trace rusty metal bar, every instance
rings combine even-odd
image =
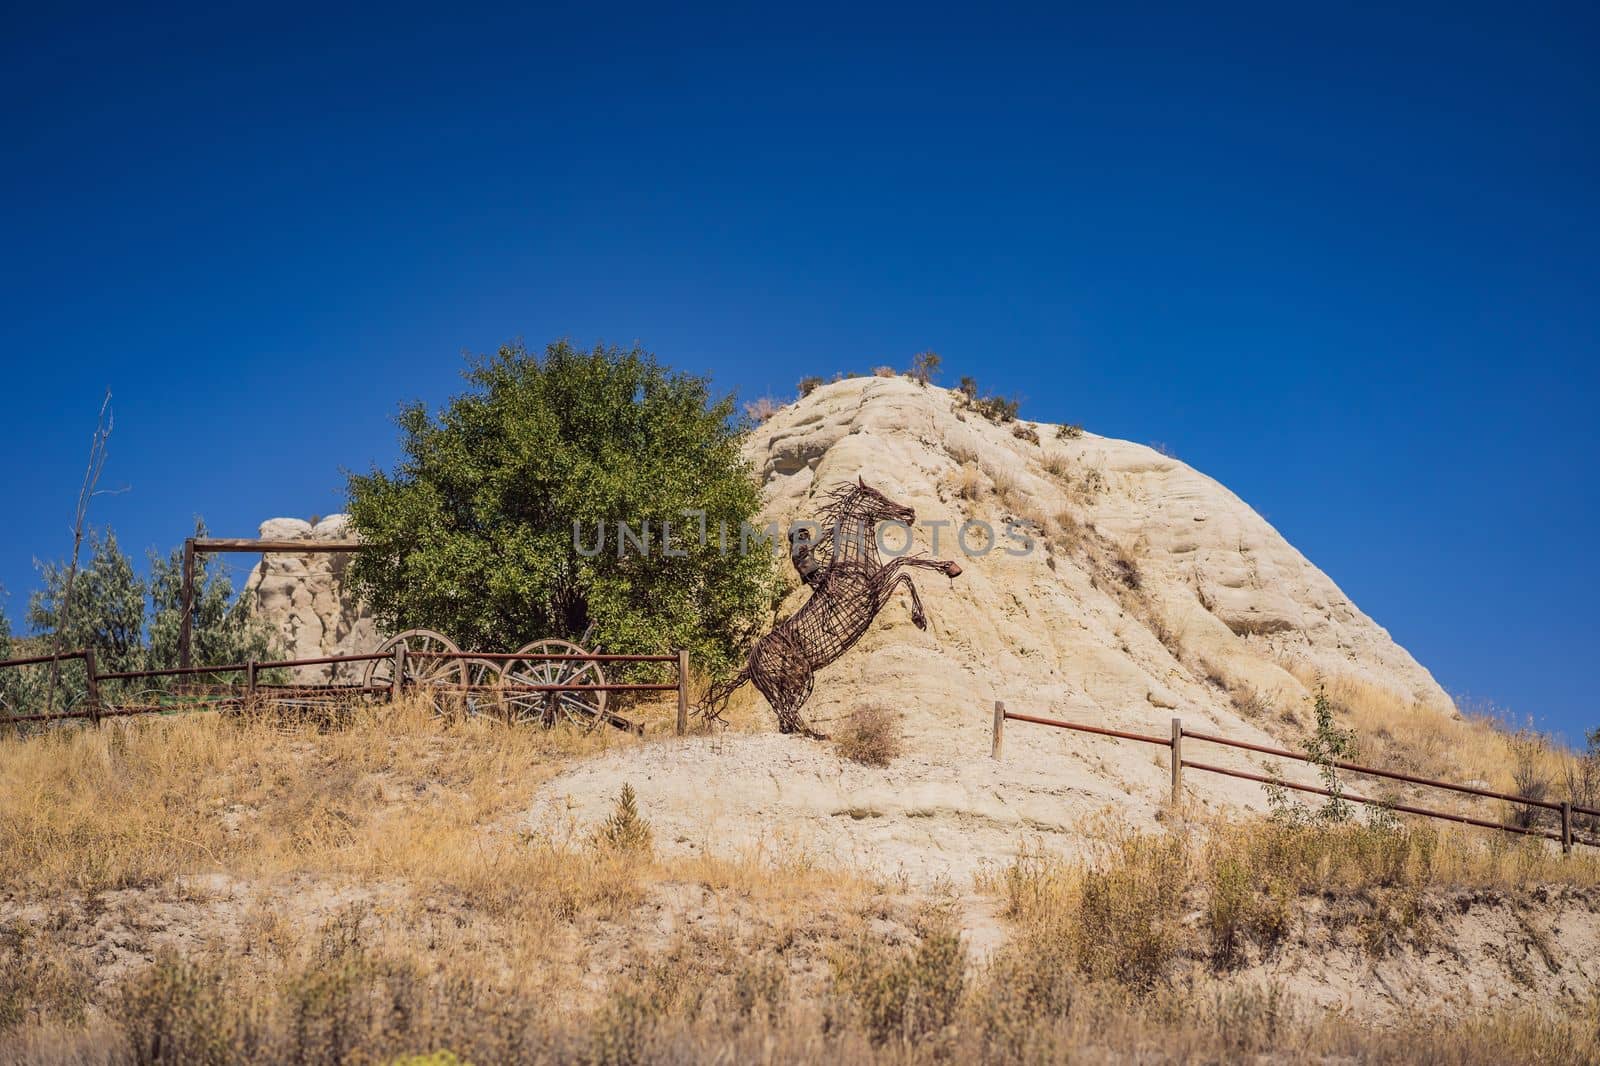
[[[88,711],[64,711],[60,712],[41,713],[24,715],[12,715],[0,716],[0,725],[13,723],[77,719],[82,718],[91,718],[92,714]]]
[[[165,668],[149,670],[120,672],[100,674],[100,680],[122,680],[166,676],[181,676],[233,672],[247,672],[252,665],[251,661],[211,666]],[[388,653],[375,654],[368,653],[276,661],[254,661],[255,670],[283,669],[348,662],[363,662],[389,658]]]
[[[1002,717],[1077,731],[1167,746],[1178,756],[1182,736],[1305,762],[1315,761],[1302,754],[1279,748],[1202,733],[1181,731],[1181,722],[1175,718],[1172,740],[1082,724],[1000,711]],[[1351,772],[1387,778],[1566,813],[1565,819],[1570,825],[1570,811],[1600,816],[1600,811],[1538,800],[1336,761],[1332,765]],[[1561,841],[1562,834],[1524,828],[1401,804],[1389,804],[1349,794],[1341,794],[1350,801],[1383,806],[1405,813],[1437,818],[1485,828]],[[1186,767],[1322,795],[1331,795],[1328,790],[1174,757],[1173,776],[1177,783],[1182,767]],[[1600,847],[1600,843],[1574,835],[1571,839],[1582,844]]]
[[[678,691],[678,683],[672,683],[626,684],[621,683],[525,685],[491,684],[473,685],[440,684],[432,686],[444,691],[455,692],[494,692],[517,693],[558,692],[613,692]],[[430,687],[425,682],[424,687]]]
[[[216,666],[164,668],[149,670],[112,672],[99,675],[101,680],[123,680],[169,676],[190,676],[215,673],[245,672],[250,664],[242,662],[234,664],[224,664]]]
[[[1095,734],[1171,747],[1173,742],[1167,738],[1140,734],[1089,725],[1027,715],[1004,711],[1005,718]]]
[[[278,553],[309,554],[349,552],[361,550],[366,547],[365,543],[357,540],[269,540],[249,538],[191,538],[195,550],[200,553]]]
[[[493,653],[470,651],[456,652],[412,649],[408,653],[411,657],[497,661],[523,660],[597,662],[677,662],[677,654],[545,654]]]
[[[263,661],[258,663],[258,668],[263,669],[294,668],[305,666],[324,665],[351,662],[362,662],[380,660],[390,658],[389,653],[357,653],[351,654],[325,656],[291,660],[275,661]]]
[[[369,692],[388,692],[390,688],[388,684],[378,685],[368,685],[353,683],[332,683],[324,685],[302,685],[290,683],[275,684],[258,683],[257,689],[263,691],[286,692],[303,692],[309,694],[327,693],[331,694]]]
[[[1350,772],[1386,778],[1425,786],[1441,788],[1466,794],[1558,811],[1561,804],[1431,779],[1335,760],[1330,765]],[[1309,763],[1315,761],[1302,753],[1204,733],[1189,732],[1188,736],[1196,739]]]
[[[74,658],[83,658],[87,653],[87,649],[76,649],[46,655],[12,659],[0,661],[0,668],[37,665]]]
[[[1341,798],[1351,802],[1383,807],[1391,810],[1501,831],[1559,841],[1560,834],[1542,830],[1520,827],[1424,808],[1376,800],[1349,793],[1341,793]],[[1302,784],[1239,770],[1186,760],[1182,765],[1195,769],[1267,784],[1279,785],[1294,790],[1325,796],[1333,796],[1332,792],[1321,787]]]

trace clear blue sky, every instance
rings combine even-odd
[[[516,15],[374,7],[335,17],[313,8],[211,6],[182,15],[11,6],[1,18],[0,347],[5,363],[0,571],[14,623],[34,582],[33,559],[66,554],[70,514],[101,389],[114,388],[118,420],[105,481],[131,490],[95,501],[94,515],[135,550],[176,545],[197,513],[222,535],[251,535],[261,518],[338,510],[344,469],[392,461],[396,403],[455,392],[462,349],[487,350],[510,338],[633,341],[744,396],[791,393],[797,378],[942,352],[949,370],[1023,398],[1025,415],[1167,446],[1250,501],[1456,692],[1497,701],[1571,736],[1600,721],[1592,673],[1596,645],[1597,239],[1600,235],[1600,35],[1593,7],[1226,8],[1210,4],[1126,13],[741,6],[707,14],[585,6]]]

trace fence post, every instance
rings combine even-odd
[[[404,674],[406,662],[406,644],[402,641],[394,649],[393,672],[389,695],[389,701],[394,702],[402,691]]]
[[[1000,700],[995,700],[992,734],[991,758],[997,760],[1001,758],[1004,727],[1006,714],[1004,702]]]
[[[680,648],[677,652],[677,661],[678,679],[676,732],[678,736],[683,736],[687,733],[688,721],[688,697],[687,690],[688,656],[687,650]]]
[[[97,726],[101,723],[100,706],[100,698],[94,650],[90,647],[85,649],[83,654],[86,672],[86,683],[89,708],[92,720]]]
[[[1176,717],[1171,720],[1170,801],[1173,807],[1179,806],[1182,798],[1182,746],[1183,730],[1181,719]]]
[[[1561,806],[1561,843],[1563,854],[1570,853],[1572,846],[1572,828],[1571,805],[1570,801],[1562,801]]]
[[[195,547],[194,538],[185,539],[183,550],[181,584],[181,607],[182,613],[180,621],[179,648],[180,667],[187,669],[191,666],[191,644],[195,563]]]

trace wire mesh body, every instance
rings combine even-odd
[[[773,707],[781,732],[817,735],[805,723],[801,711],[813,690],[815,673],[841,657],[859,641],[888,600],[903,585],[912,600],[912,622],[925,630],[928,621],[909,571],[918,568],[937,570],[952,578],[962,572],[958,563],[908,555],[882,562],[876,538],[879,522],[898,522],[908,526],[916,520],[914,510],[894,502],[859,480],[829,494],[829,502],[814,523],[799,526],[790,536],[790,558],[803,582],[814,591],[808,601],[754,644],[746,666],[738,675],[708,691],[702,710],[710,719],[718,716],[729,695],[747,680],[752,682]]]

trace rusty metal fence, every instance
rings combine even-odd
[[[238,711],[250,707],[272,710],[335,706],[356,698],[390,703],[408,689],[426,688],[441,709],[451,698],[484,714],[512,699],[575,693],[589,698],[604,693],[677,693],[676,733],[687,732],[689,667],[687,651],[662,654],[537,655],[528,653],[446,652],[410,650],[403,643],[392,651],[130,671],[99,672],[92,649],[79,649],[46,655],[0,661],[0,670],[74,661],[83,663],[86,694],[81,706],[36,713],[0,713],[0,725],[85,720],[95,724],[107,718],[200,711]],[[535,659],[561,662],[631,664],[674,664],[672,681],[645,683],[559,683],[549,684],[416,682],[407,660],[453,659],[469,664]],[[393,665],[384,683],[294,683],[271,679],[298,668],[381,662]],[[643,726],[614,711],[607,711],[600,699],[595,721],[642,734]],[[135,681],[157,682],[125,699],[106,699],[107,683],[117,683],[125,689]]]
[[[1170,802],[1177,806],[1183,795],[1183,770],[1191,769],[1327,797],[1334,795],[1330,790],[1281,778],[1184,758],[1184,741],[1204,742],[1306,763],[1317,762],[1301,752],[1185,729],[1180,718],[1171,719],[1171,737],[1149,735],[1081,723],[1016,713],[1007,710],[1003,701],[995,701],[990,756],[1001,759],[1006,721],[1019,721],[1170,748]],[[1600,810],[1577,805],[1506,793],[1332,759],[1328,765],[1347,772],[1514,804],[1529,810],[1549,811],[1559,819],[1559,830],[1501,822],[1343,792],[1338,795],[1345,801],[1388,809],[1397,812],[1559,842],[1564,852],[1570,852],[1575,843],[1600,849],[1600,841],[1576,834],[1573,816],[1589,817],[1600,824]]]

